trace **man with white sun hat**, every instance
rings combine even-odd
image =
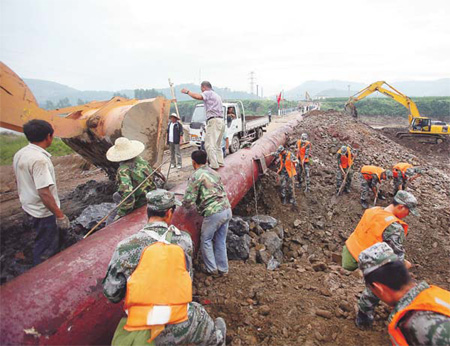
[[[153,170],[149,163],[141,157],[139,155],[144,151],[145,147],[142,142],[135,140],[130,140],[124,137],[118,137],[114,145],[107,151],[106,156],[109,161],[114,162],[118,162],[120,165],[117,171],[116,180],[118,185],[118,189],[114,196],[114,200],[117,204],[127,196],[153,172]],[[123,203],[117,211],[117,215],[115,219],[119,218],[142,206],[146,205],[146,194],[151,191],[156,189],[156,185],[153,178],[149,178]]]

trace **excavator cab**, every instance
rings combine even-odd
[[[413,118],[411,125],[412,130],[415,131],[426,132],[430,132],[431,128],[431,119],[427,118]]]

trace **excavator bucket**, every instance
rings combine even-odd
[[[166,127],[168,122],[170,107],[170,101],[161,96],[153,99],[140,100],[115,97],[108,101],[94,101],[84,105],[49,111],[44,110],[39,107],[34,96],[23,80],[4,64],[0,62],[0,125],[5,128],[21,132],[24,124],[31,119],[42,119],[51,123],[55,131],[55,135],[59,137],[76,152],[88,161],[101,168],[113,179],[119,164],[110,162],[106,158],[106,152],[114,143],[116,139],[122,136],[143,142],[147,148],[142,155],[151,165],[156,166],[162,162],[164,149],[166,142]]]

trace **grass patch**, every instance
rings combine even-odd
[[[27,145],[28,145],[28,142],[24,135],[20,135],[9,133],[0,133],[0,165],[8,165],[12,164],[13,158],[16,152]],[[59,138],[55,138],[52,143],[52,145],[46,150],[54,156],[62,156],[67,155],[73,153],[73,150],[64,143]]]

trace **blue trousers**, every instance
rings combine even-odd
[[[232,216],[231,208],[227,209],[204,218],[203,220],[201,232],[201,244],[200,244],[203,261],[208,272],[213,273],[217,272],[224,273],[228,273],[228,263],[226,241],[229,222]]]
[[[60,243],[60,236],[58,228],[56,224],[56,217],[53,215],[48,217],[42,218],[37,218],[30,216],[31,220],[31,225],[34,232],[36,236],[33,249],[33,264],[37,265],[44,261],[58,252]]]

